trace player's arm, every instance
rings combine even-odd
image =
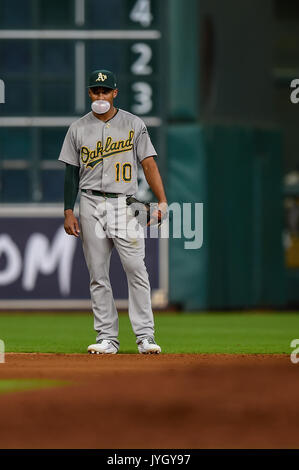
[[[167,213],[167,200],[162,180],[158,167],[153,156],[144,159],[141,162],[145,177],[149,185],[152,190],[158,201],[158,205],[159,209],[163,214]],[[160,219],[161,215],[157,210],[157,213],[153,212],[152,216]]]
[[[158,201],[158,203],[167,203],[167,199],[166,197],[162,180],[158,167],[155,161],[153,156],[148,157],[141,161],[141,164],[147,181]]]
[[[74,214],[73,211],[77,196],[79,187],[79,167],[70,164],[66,164],[65,172],[64,185],[64,216],[65,214],[64,228],[67,234],[72,235],[78,237],[80,232],[79,228],[79,224],[77,219]]]

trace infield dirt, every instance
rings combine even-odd
[[[299,448],[299,412],[298,401],[299,379],[299,365],[291,364],[289,356],[269,355],[221,355],[163,354],[155,356],[130,355],[122,354],[111,356],[36,354],[11,354],[6,354],[6,362],[0,365],[0,379],[42,378],[67,381],[68,385],[61,387],[11,393],[0,395],[0,448],[98,448],[107,449],[244,448]]]

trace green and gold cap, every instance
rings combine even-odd
[[[96,87],[100,86],[112,89],[117,89],[116,78],[115,76],[111,71],[107,70],[102,69],[104,70],[98,70],[94,71],[90,74],[88,88]]]

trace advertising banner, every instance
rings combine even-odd
[[[90,308],[89,275],[85,262],[82,246],[81,239],[66,234],[63,225],[63,218],[53,215],[49,216],[31,215],[23,215],[9,216],[0,214],[0,308],[80,308]],[[161,307],[165,301],[165,293],[161,287],[161,250],[159,246],[164,241],[157,238],[146,238],[146,256],[145,260],[151,284],[153,303]],[[110,275],[114,296],[118,307],[127,308],[128,291],[126,277],[116,250],[113,249],[110,268]]]

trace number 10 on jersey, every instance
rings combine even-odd
[[[131,163],[127,162],[122,164],[118,162],[115,164],[116,176],[116,181],[118,182],[123,181],[127,182],[131,181],[132,175],[132,168]]]

